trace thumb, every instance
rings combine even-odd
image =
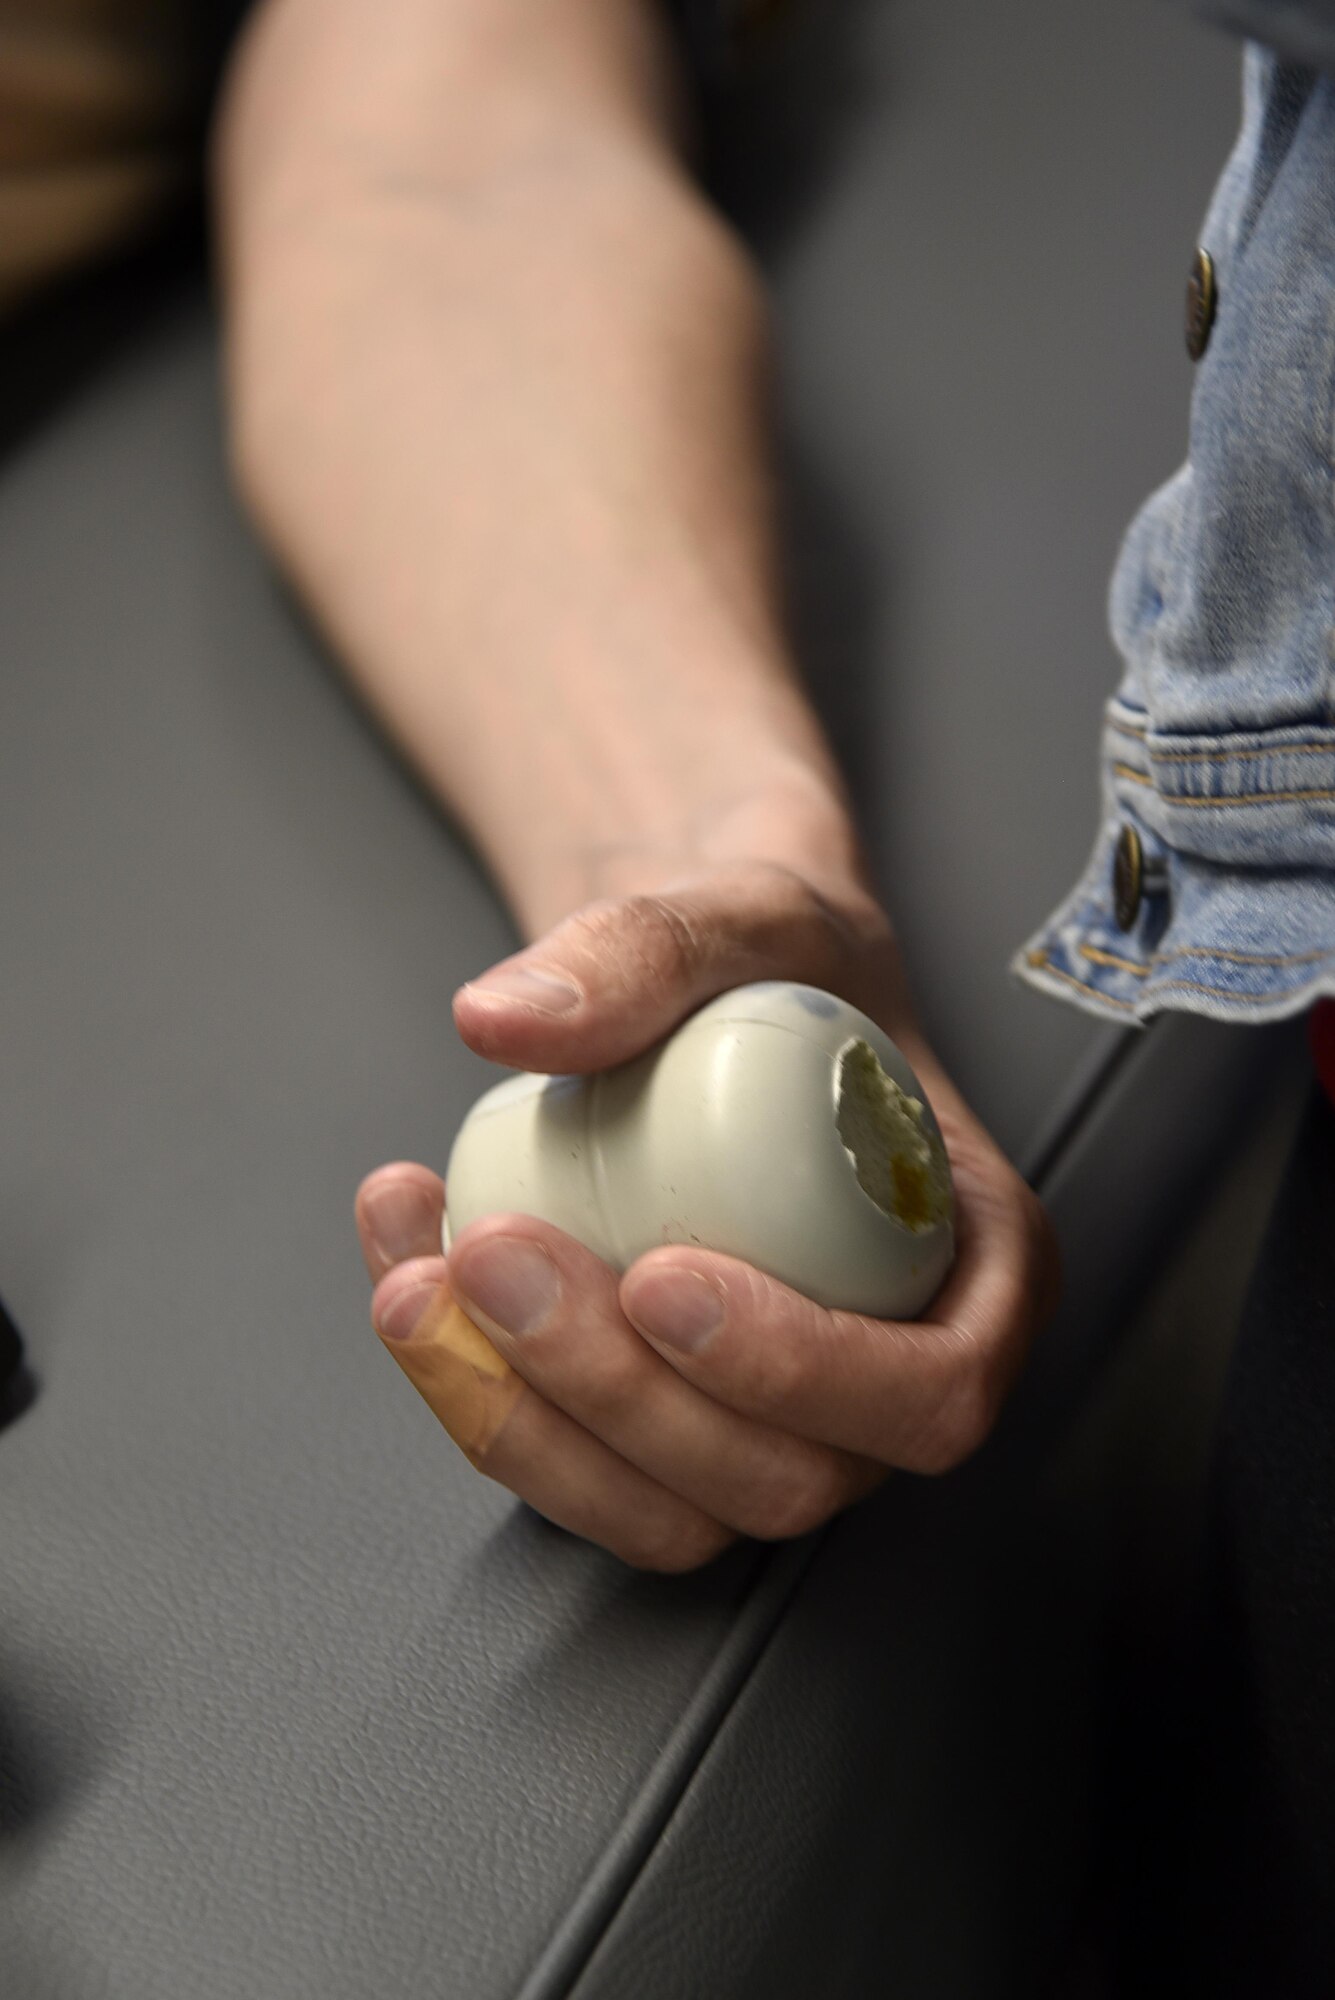
[[[751,980],[782,976],[839,989],[883,920],[868,898],[865,909],[839,909],[794,871],[775,864],[750,862],[711,869],[650,894],[599,901],[584,907],[532,945],[458,990],[454,1003],[454,1020],[463,1039],[478,1053],[516,1068],[572,1072],[595,1071],[625,1061],[662,1039],[680,1020],[720,992]]]

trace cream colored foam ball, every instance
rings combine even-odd
[[[894,1319],[917,1316],[937,1291],[953,1259],[953,1190],[940,1129],[908,1062],[887,1035],[849,1003],[812,987],[775,980],[737,988],[710,1001],[658,1046],[626,1064],[592,1076],[513,1075],[480,1098],[455,1139],[447,1170],[445,1243],[474,1220],[501,1211],[539,1216],[571,1234],[619,1271],[659,1244],[694,1244],[742,1258],[823,1304]]]

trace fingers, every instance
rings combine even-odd
[[[716,867],[660,893],[591,903],[531,946],[459,990],[454,1003],[455,1024],[468,1044],[484,1056],[521,1068],[584,1072],[623,1062],[666,1035],[685,1015],[727,988],[777,974],[836,988],[847,985],[849,969],[875,955],[886,969],[892,964],[888,930],[872,902],[834,904],[797,873],[778,864],[748,862]],[[884,953],[869,952],[872,936],[884,941]]]
[[[477,1468],[524,1499],[549,1520],[603,1546],[638,1568],[676,1572],[695,1568],[719,1554],[732,1538],[728,1530],[627,1462],[525,1384],[460,1311],[445,1280],[445,1262],[437,1256],[401,1265],[380,1282],[373,1299],[373,1321],[386,1347],[444,1427]]]
[[[491,1217],[463,1232],[450,1251],[450,1282],[459,1302],[534,1390],[630,1464],[716,1522],[753,1537],[782,1538],[805,1532],[824,1521],[883,1477],[883,1469],[736,1413],[685,1381],[628,1324],[618,1302],[617,1274],[574,1240],[527,1217]]]
[[[824,1308],[737,1260],[679,1247],[650,1252],[626,1273],[619,1292],[623,1310],[651,1346],[692,1386],[748,1417],[902,1469],[934,1474],[957,1465],[985,1439],[1050,1299],[1049,1254],[1042,1213],[1022,1184],[989,1187],[961,1206],[958,1260],[926,1319],[892,1323]]]
[[[1050,1308],[1056,1267],[1042,1210],[976,1127],[966,1126],[956,1174],[961,1194],[958,1259],[927,1321],[899,1323],[828,1311],[737,1260],[680,1247],[651,1253],[620,1279],[580,1244],[530,1217],[491,1217],[461,1234],[447,1263],[437,1254],[396,1265],[376,1288],[372,1316],[386,1346],[470,1462],[556,1523],[606,1547],[636,1567],[685,1571],[713,1558],[736,1533],[775,1539],[813,1529],[871,1488],[891,1465],[928,1474],[954,1467],[985,1438],[1034,1330]],[[401,1218],[406,1230],[438,1226],[439,1183],[422,1169],[383,1169],[358,1212]]]
[[[428,1304],[421,1282],[440,1287],[447,1267],[437,1254],[412,1270],[424,1329],[395,1355],[469,1457],[551,1517],[627,1554],[628,1538],[617,1500],[629,1467],[687,1508],[685,1515],[659,1498],[646,1518],[659,1567],[669,1546],[683,1558],[726,1530],[772,1538],[804,1532],[868,1490],[890,1465],[929,1474],[955,1466],[985,1438],[1032,1337],[1055,1303],[1056,1261],[1043,1211],[974,1120],[949,1107],[959,1208],[957,1261],[925,1321],[901,1323],[826,1311],[746,1264],[684,1246],[650,1253],[621,1280],[574,1240],[529,1217],[494,1217],[461,1234],[450,1255],[450,1280],[467,1314]],[[440,1183],[423,1168],[384,1168],[364,1187],[358,1210],[373,1269],[420,1237],[434,1245],[440,1214]],[[402,1309],[391,1333],[385,1318],[406,1282],[398,1269],[376,1291],[375,1319],[388,1345],[403,1329]],[[615,1477],[601,1489],[592,1466],[616,1460]],[[546,1414],[512,1416],[534,1398]]]
[[[392,1163],[377,1170],[360,1183],[355,1202],[355,1218],[363,1255],[373,1282],[407,1259],[440,1254],[444,1199],[443,1181],[427,1168],[409,1163]]]

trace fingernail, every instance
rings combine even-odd
[[[463,991],[486,1000],[518,1002],[535,1011],[556,1016],[568,1014],[578,1006],[583,996],[578,988],[568,980],[519,963],[509,963],[494,968],[466,986]]]
[[[524,1239],[497,1237],[469,1252],[464,1273],[456,1275],[455,1287],[464,1310],[475,1309],[504,1331],[519,1337],[534,1329],[556,1305],[560,1294],[560,1276],[552,1259],[537,1245]]]
[[[650,1340],[691,1353],[702,1350],[723,1324],[727,1302],[706,1278],[694,1272],[670,1272],[646,1278],[636,1286],[628,1312],[633,1322]]]
[[[441,1289],[439,1285],[425,1281],[396,1296],[389,1308],[375,1318],[376,1330],[384,1338],[398,1342],[405,1341],[412,1336],[428,1313],[439,1301]]]
[[[362,1212],[370,1247],[387,1268],[418,1255],[430,1254],[439,1249],[439,1231],[435,1203],[430,1192],[417,1181],[389,1181],[366,1192],[362,1199]]]

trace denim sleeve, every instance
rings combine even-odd
[[[1194,388],[1187,464],[1141,509],[1126,538],[1111,585],[1111,626],[1125,669],[1103,730],[1101,822],[1090,863],[1072,895],[1017,955],[1013,968],[1031,984],[1109,1018],[1143,1021],[1168,1008],[1253,1023],[1295,1013],[1335,987],[1335,501],[1331,446],[1335,389],[1335,80],[1252,47],[1246,54],[1243,128],[1212,202],[1201,239],[1213,262],[1217,304]],[[1128,893],[1127,854],[1138,862],[1138,893]]]

